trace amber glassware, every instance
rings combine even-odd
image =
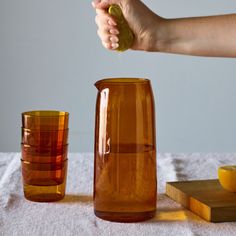
[[[22,115],[22,127],[27,129],[36,130],[46,131],[53,130],[63,130],[68,129],[69,116],[68,112],[61,111],[45,110],[37,111],[31,111],[23,112]]]
[[[36,163],[47,163],[54,162],[63,161],[67,159],[68,148],[68,144],[63,146],[53,147],[48,147],[44,148],[36,146],[32,146],[24,144],[21,144],[21,155],[22,160],[29,162]]]
[[[32,201],[43,202],[47,202],[61,200],[65,194],[68,159],[67,160],[68,146],[68,136],[69,128],[68,130],[69,113],[58,111],[30,111],[22,113],[21,158],[23,185],[25,198]]]
[[[62,161],[46,163],[37,163],[21,160],[22,173],[23,177],[24,192],[25,198],[32,201],[43,202],[47,202],[60,200],[64,198],[66,185],[67,167],[68,159]]]
[[[95,84],[98,90],[96,106],[95,141],[94,185],[94,211],[96,216],[105,220],[121,222],[132,222],[143,221],[151,218],[155,215],[156,209],[157,190],[156,167],[155,109],[153,93],[149,79],[127,78],[102,79]]]
[[[66,145],[68,141],[68,137],[69,129],[61,130],[51,130],[47,131],[43,130],[44,131],[39,130],[35,130],[22,128],[22,143],[29,145],[35,146],[46,147],[59,146]]]

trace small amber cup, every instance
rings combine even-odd
[[[25,198],[31,201],[42,202],[48,202],[57,201],[63,199],[65,195],[66,185],[67,169],[68,161],[67,159],[59,162],[43,163],[34,163],[22,160],[21,161],[23,181],[23,185],[24,193]]]
[[[67,158],[67,148],[66,148],[63,153],[62,153],[58,155],[40,155],[40,153],[36,155],[33,155],[29,153],[22,151],[22,153],[21,157],[23,161],[26,161],[32,163],[59,163],[66,160]],[[33,147],[29,147],[30,149],[35,148]]]
[[[31,111],[23,112],[22,115],[22,127],[28,129],[45,131],[54,130],[63,130],[68,129],[69,117],[69,113],[67,112],[62,111],[44,110],[39,110],[37,111]]]
[[[65,192],[66,185],[67,165],[68,161],[67,157],[68,151],[68,145],[52,147],[50,148],[43,148],[39,146],[31,146],[22,144],[22,157],[21,161],[22,167],[22,172],[23,186],[25,198],[32,201],[41,202],[46,202],[57,201],[63,199]]]
[[[69,129],[61,130],[48,130],[50,131],[42,130],[44,131],[39,130],[35,130],[22,128],[22,136],[21,134],[22,139],[22,143],[27,145],[45,147],[50,147],[61,146],[66,145],[68,141],[68,137]]]
[[[66,154],[68,151],[68,144],[66,145],[60,146],[44,147],[38,146],[34,146],[23,144],[21,144],[21,150],[22,156],[27,157],[25,156],[37,157],[41,157],[42,159],[45,157],[54,157]]]
[[[25,198],[32,201],[43,202],[47,202],[60,200],[64,197],[65,193],[66,178],[67,170],[68,136],[69,128],[68,130],[69,113],[60,111],[30,111],[22,113],[22,138],[21,149],[22,155],[21,159],[22,169],[23,185]]]

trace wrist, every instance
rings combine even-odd
[[[158,18],[155,23],[156,24],[152,26],[150,40],[151,38],[149,51],[162,52],[166,52],[170,51],[171,45],[170,34],[168,24],[169,26],[169,20],[161,17],[157,16]]]
[[[166,19],[162,18],[155,27],[156,30],[155,35],[155,47],[153,51],[163,52],[168,53],[187,54],[191,54],[193,45],[193,41],[195,40],[195,37],[193,37],[193,33],[191,36],[191,28],[184,19],[178,18],[180,19]],[[185,25],[187,26],[183,27],[183,23],[187,24]]]
[[[155,17],[152,17],[151,21],[146,24],[145,30],[141,31],[141,33],[137,35],[135,35],[135,41],[132,47],[133,50],[138,50],[154,52],[162,52],[167,46],[167,40],[165,26],[167,24],[167,20],[156,15]]]
[[[149,22],[148,26],[144,32],[144,33],[138,36],[138,40],[132,49],[136,50],[140,50],[152,52],[166,52],[169,50],[170,46],[170,42],[171,42],[168,31],[168,26],[169,20],[168,20],[157,15],[155,15],[151,22]]]

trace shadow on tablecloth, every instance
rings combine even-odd
[[[90,195],[80,195],[72,194],[69,194],[65,195],[64,199],[58,202],[59,203],[70,203],[68,204],[72,203],[70,204],[75,203],[83,203],[81,204],[85,203],[84,204],[92,203],[93,201],[93,197]]]

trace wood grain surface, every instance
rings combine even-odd
[[[171,198],[185,207],[199,216],[206,220],[210,222],[219,222],[236,221],[236,193],[232,193],[227,191],[223,189],[217,179],[213,179],[211,180],[195,180],[191,181],[171,182],[167,182],[166,187],[166,194]]]

